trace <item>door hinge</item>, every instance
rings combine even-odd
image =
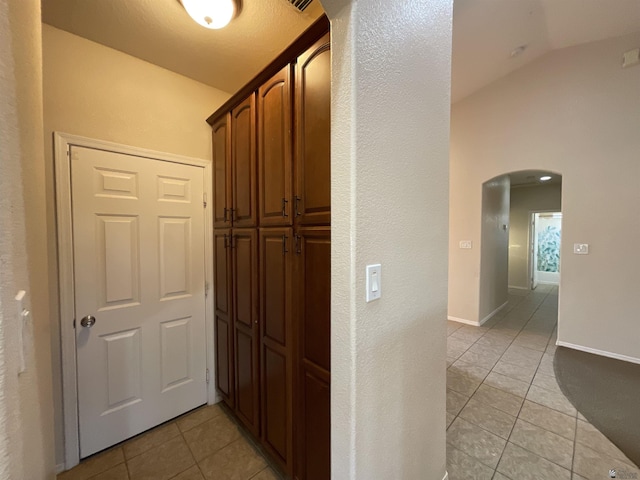
[[[76,320],[74,317],[73,322],[73,327],[75,330],[76,326]]]
[[[205,281],[205,298],[207,298],[209,294],[209,282],[207,281]]]
[[[207,206],[207,194],[205,193],[203,193],[203,207],[206,208]]]
[[[206,383],[209,384],[210,382],[210,372],[208,368],[206,370]]]

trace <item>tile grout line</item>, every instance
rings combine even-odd
[[[484,382],[486,378],[493,370],[495,366],[502,358],[508,349],[512,346],[515,341],[519,336],[526,328],[533,319],[533,318],[547,299],[552,293],[553,288],[549,290],[549,291],[545,293],[543,298],[537,303],[536,308],[532,312],[528,319],[522,326],[518,331],[516,335],[507,346],[507,347],[504,351],[500,356],[497,362],[489,369],[489,373],[485,376],[469,399],[465,403],[458,413],[454,417],[450,425],[459,417],[462,418],[460,414],[464,409],[470,400]],[[508,444],[512,434],[515,427],[515,424],[520,417],[520,414],[526,400],[526,396],[528,393],[532,385],[536,375],[537,374],[545,354],[547,353],[547,349],[553,335],[557,328],[557,323],[556,325],[548,336],[547,343],[543,352],[529,348],[525,346],[520,347],[530,350],[535,351],[542,354],[539,360],[533,375],[531,379],[526,393],[522,403],[520,406],[518,413],[515,417],[515,422],[511,429],[507,441],[506,439],[505,448],[507,443]],[[465,352],[467,351],[474,345],[483,337],[493,329],[499,325],[500,321],[507,317],[509,313],[513,311],[526,297],[525,295],[521,300],[512,307],[503,318],[491,327],[470,345]],[[539,455],[534,452],[531,452],[525,448],[519,447],[532,454],[540,457],[566,470],[566,468],[551,461]],[[487,430],[471,421],[468,422],[487,432],[500,438],[504,438],[496,434]],[[504,448],[494,470],[493,478],[498,473],[497,469],[504,453]],[[540,429],[553,434],[557,435],[562,438],[566,438],[561,436],[542,427],[538,427],[537,425],[533,424],[535,426]],[[511,392],[494,387],[496,389],[506,393],[511,393]],[[480,460],[480,463],[490,468],[489,466],[484,464]],[[455,361],[459,360],[463,353]],[[504,413],[513,417],[513,416],[506,412]],[[550,408],[543,405],[540,405],[546,408]],[[452,336],[455,331],[450,335],[448,337]],[[556,315],[556,324],[557,322],[557,313]],[[512,394],[512,395],[519,396],[519,395]],[[526,422],[525,419],[521,421]],[[449,370],[450,366],[446,369]],[[504,362],[508,364],[510,362]],[[462,374],[460,375],[467,376]],[[462,420],[469,421],[464,419]],[[466,377],[470,379],[470,377]],[[551,409],[555,411],[555,409]]]
[[[498,468],[508,444],[511,437],[516,424],[520,416],[523,407],[532,384],[533,380],[542,361],[544,354],[543,354],[540,359],[530,383],[527,389],[525,396],[523,397],[523,401],[518,411],[518,413],[515,417],[515,421],[510,431],[504,448],[502,451],[495,468],[494,477],[496,472],[498,472]],[[529,323],[537,311],[538,311],[539,307],[544,301],[548,297],[549,293],[547,293],[529,319],[525,324],[522,329],[524,329]]]

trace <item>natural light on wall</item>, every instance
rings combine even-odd
[[[184,8],[192,19],[202,26],[211,29],[219,29],[225,27],[235,17],[237,8],[235,0],[180,0]]]

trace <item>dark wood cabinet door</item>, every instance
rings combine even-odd
[[[292,470],[292,441],[293,421],[292,398],[292,346],[293,334],[291,326],[292,316],[292,259],[294,250],[292,228],[260,228],[260,288],[261,364],[262,438],[264,446],[289,474]]]
[[[234,227],[257,227],[257,216],[256,201],[257,195],[256,170],[255,133],[256,120],[255,115],[255,95],[252,94],[231,112],[231,157],[232,179],[232,210],[231,214]]]
[[[223,399],[229,406],[233,408],[235,398],[233,356],[232,300],[231,269],[231,263],[229,246],[231,229],[215,229],[214,234],[214,282],[215,316],[216,362],[216,387]]]
[[[291,206],[292,174],[292,133],[291,129],[292,105],[290,84],[291,66],[287,66],[258,89],[258,127],[259,203],[259,216],[260,226],[292,225]]]
[[[296,107],[295,128],[296,151],[295,156],[295,188],[294,208],[297,225],[330,225],[330,203],[331,199],[330,176],[331,151],[330,136],[331,69],[330,46],[330,38],[328,34],[298,58],[296,69],[295,103]]]
[[[295,237],[295,281],[296,307],[294,319],[297,340],[296,345],[296,426],[297,449],[296,476],[302,480],[330,480],[330,430],[330,346],[331,236],[330,227],[304,227],[297,230]]]
[[[259,371],[258,367],[259,355],[258,280],[258,231],[254,228],[249,229],[233,229],[230,243],[233,271],[232,279],[233,287],[233,313],[235,366],[235,397],[236,413],[240,419],[253,434],[258,436],[260,427],[259,418]]]
[[[229,136],[230,132],[229,125],[229,113],[212,126],[213,149],[213,215],[214,227],[229,227],[231,223],[229,212],[231,205],[231,163],[229,144]]]

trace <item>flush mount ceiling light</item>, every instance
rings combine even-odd
[[[551,180],[552,177],[547,175],[545,176],[540,177],[540,181],[545,182]]]
[[[219,29],[225,27],[236,15],[238,10],[236,0],[179,0],[191,18],[202,26],[211,29]]]

